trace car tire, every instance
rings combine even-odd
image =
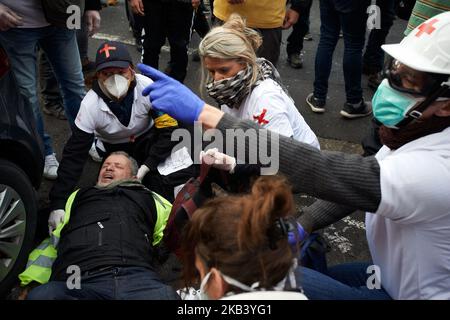
[[[18,281],[17,275],[24,270],[28,257],[33,245],[37,218],[37,204],[36,193],[28,177],[23,170],[11,162],[0,158],[0,298],[4,297],[9,293],[11,289]]]

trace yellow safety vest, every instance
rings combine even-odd
[[[47,238],[41,242],[41,244],[30,253],[25,271],[18,275],[19,277],[21,286],[25,286],[34,281],[43,284],[47,283],[50,279],[52,266],[57,256],[57,247],[59,242],[61,230],[69,221],[71,209],[75,197],[79,190],[77,190],[71,194],[66,203],[64,220],[52,233],[51,237]],[[163,233],[172,207],[171,203],[157,193],[152,192],[157,212],[157,220],[155,224],[153,236],[153,246],[159,245],[163,237]]]

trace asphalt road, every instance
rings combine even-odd
[[[348,120],[341,117],[339,112],[345,100],[344,82],[342,72],[343,40],[339,41],[333,60],[333,67],[329,83],[329,89],[326,113],[319,115],[312,112],[306,105],[305,98],[311,92],[314,79],[314,58],[319,38],[320,21],[318,6],[318,1],[314,1],[310,19],[311,23],[310,31],[313,37],[313,41],[305,41],[304,45],[305,55],[305,61],[303,69],[292,69],[286,63],[285,41],[290,31],[284,31],[281,55],[278,67],[284,83],[288,88],[299,110],[311,127],[320,138],[322,149],[352,153],[361,153],[359,143],[366,133],[370,122],[369,117],[355,120]],[[365,236],[364,219],[364,214],[359,212],[323,230],[323,234],[329,243],[331,250],[328,255],[328,264],[332,265],[344,262],[369,261],[370,257]],[[89,40],[89,55],[91,59],[95,59],[95,50],[104,39],[114,39],[129,44],[129,49],[135,62],[140,62],[140,56],[133,44],[134,40],[128,27],[123,0],[118,6],[105,8],[101,11],[102,19],[101,31]],[[54,144],[58,159],[60,159],[63,146],[69,135],[69,128],[66,122],[45,115],[47,130],[53,138]],[[200,80],[200,63],[189,61],[188,74],[184,83],[194,91],[198,92]],[[98,171],[98,165],[89,159],[80,181],[80,186],[88,186],[94,184]],[[388,43],[400,42],[407,22],[401,20],[396,20],[387,39]],[[48,193],[52,183],[45,180],[39,190],[40,207],[45,208],[48,203]],[[164,277],[171,280],[175,278],[179,269],[178,265],[172,258],[163,270]],[[297,194],[296,199],[298,207],[308,205],[315,200]],[[164,68],[168,60],[168,48],[164,47],[161,54],[160,69]],[[373,93],[366,85],[367,79],[363,75],[364,93],[366,100],[371,100]],[[199,40],[198,36],[194,33],[189,52],[198,44]]]

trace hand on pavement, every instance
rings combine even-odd
[[[58,227],[58,225],[64,222],[65,212],[63,209],[52,210],[49,216],[48,223],[49,231],[49,235],[51,235],[54,230]]]
[[[143,64],[138,64],[138,68],[142,74],[152,79],[154,82],[145,88],[142,93],[143,97],[148,95],[153,108],[167,114],[176,119],[187,124],[191,124],[197,120],[206,103],[202,100],[189,89],[178,81],[151,67]]]

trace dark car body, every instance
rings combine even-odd
[[[12,161],[25,171],[32,182],[33,185],[37,190],[41,182],[44,163],[43,144],[37,132],[36,123],[31,108],[28,104],[27,100],[20,94],[5,51],[0,46],[0,157]]]
[[[18,275],[25,267],[29,253],[33,247],[37,221],[38,206],[36,192],[40,185],[43,173],[44,161],[43,144],[37,131],[35,118],[28,101],[20,92],[7,55],[4,49],[0,45],[0,299],[8,294],[13,286],[18,283]]]

